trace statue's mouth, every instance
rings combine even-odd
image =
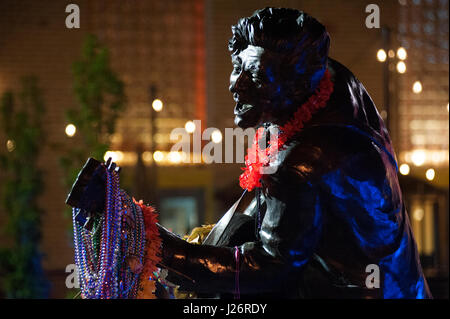
[[[242,116],[245,113],[253,108],[253,106],[249,104],[246,104],[238,102],[235,107],[234,110],[234,114],[238,116]]]

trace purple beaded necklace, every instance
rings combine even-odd
[[[75,217],[79,210],[77,207],[73,209],[75,260],[78,270],[82,298],[93,299],[136,298],[139,286],[139,277],[142,267],[145,250],[145,228],[143,214],[141,208],[132,201],[120,187],[119,176],[115,170],[109,171],[105,166],[106,178],[106,199],[105,212],[98,219],[98,226],[90,232],[76,221]],[[98,248],[94,244],[94,234],[97,230],[101,232]]]

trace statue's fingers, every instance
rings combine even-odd
[[[112,161],[112,157],[109,157],[106,162],[105,166],[108,167],[109,167],[109,166]]]
[[[108,167],[108,170],[112,171],[110,172],[114,171],[114,170],[116,167],[117,166],[116,163],[112,162]]]

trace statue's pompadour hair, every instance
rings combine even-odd
[[[292,82],[291,88],[304,96],[306,90],[311,93],[316,87],[322,77],[327,65],[330,40],[328,33],[323,25],[311,16],[299,10],[280,8],[265,8],[256,11],[252,16],[240,19],[236,25],[232,26],[232,37],[229,41],[228,47],[232,55],[237,55],[249,45],[258,46],[276,54],[280,54],[280,71],[284,76],[284,81]],[[297,92],[290,92],[296,95]]]

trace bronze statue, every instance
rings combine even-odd
[[[338,62],[328,57],[330,38],[324,26],[306,13],[294,9],[266,8],[257,11],[250,17],[241,19],[232,29],[233,35],[229,43],[233,67],[230,79],[230,89],[236,102],[234,110],[236,125],[245,128],[250,127],[261,128],[266,131],[275,126],[288,131],[286,124],[308,103],[328,76],[333,88],[323,107],[303,118],[302,129],[289,127],[294,132],[278,152],[277,171],[273,174],[263,174],[253,193],[244,190],[242,197],[255,196],[247,207],[239,200],[213,229],[201,245],[189,243],[159,225],[162,242],[161,266],[169,269],[168,279],[184,290],[196,292],[200,295],[231,297],[238,283],[240,295],[276,298],[431,298],[423,272],[397,178],[397,163],[387,130],[365,88],[348,69]],[[368,267],[378,267],[380,276],[372,285],[367,285]],[[91,198],[96,198],[95,194],[86,194]]]

